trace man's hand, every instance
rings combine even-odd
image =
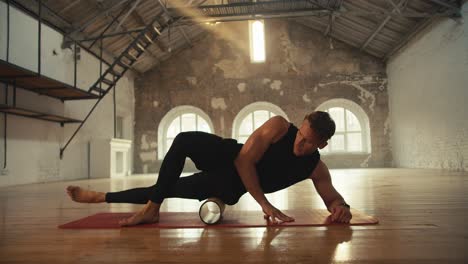
[[[338,205],[331,208],[331,218],[332,222],[349,223],[352,218],[352,215],[349,208],[346,207],[341,205]]]
[[[293,222],[295,219],[284,214],[279,210],[269,203],[266,204],[261,206],[264,213],[264,217],[269,223],[276,224],[280,224],[284,222]]]
[[[352,217],[350,210],[348,207],[341,205],[345,202],[343,198],[336,190],[333,186],[330,173],[326,165],[320,160],[310,177],[311,178],[317,191],[323,200],[329,212],[331,212],[330,218],[332,222],[349,223]]]

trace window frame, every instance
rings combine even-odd
[[[198,118],[203,118],[208,125],[211,131],[210,133],[214,133],[214,128],[211,120],[207,114],[202,110],[196,107],[188,105],[181,105],[183,106],[178,106],[174,108],[167,112],[162,119],[158,127],[158,160],[163,160],[166,153],[167,145],[167,135],[168,129],[174,119],[180,117],[184,114],[195,114],[196,129],[198,128],[197,124],[198,122]]]
[[[289,119],[285,112],[279,107],[271,103],[262,101],[260,102],[255,102],[248,105],[241,109],[234,119],[232,129],[232,138],[238,140],[240,135],[239,134],[239,130],[243,120],[249,115],[252,114],[256,111],[267,111],[280,116],[284,117],[289,123]],[[252,121],[253,129],[255,126],[255,121],[252,117]]]
[[[344,109],[344,120],[345,130],[342,132],[335,132],[334,136],[337,135],[344,135],[344,143],[345,151],[333,151],[333,149],[329,149],[328,151],[321,151],[321,155],[332,155],[339,154],[337,155],[350,154],[371,154],[371,145],[370,130],[369,119],[367,115],[360,105],[350,100],[342,98],[335,98],[327,101],[319,105],[316,109],[316,111],[324,111],[328,112],[329,108],[340,108]],[[346,128],[347,127],[346,110],[352,113],[357,119],[360,125],[361,129],[361,137],[362,151],[346,151],[347,147],[347,134],[359,133],[355,131],[348,132]],[[331,148],[331,145],[329,141],[329,148]]]

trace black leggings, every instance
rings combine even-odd
[[[110,192],[106,193],[106,202],[111,203],[125,203],[146,204],[149,200],[160,205],[165,198],[177,197],[178,198],[197,199],[201,201],[211,197],[216,197],[221,199],[227,204],[231,205],[235,204],[246,191],[233,165],[233,160],[237,154],[236,150],[232,148],[233,144],[224,139],[215,135],[203,132],[182,132],[177,135],[163,161],[160,169],[158,179],[155,185],[148,187],[131,189],[118,192]],[[179,177],[182,171],[187,157],[190,158],[201,172],[199,172],[187,177]]]

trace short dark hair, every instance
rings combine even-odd
[[[320,140],[326,141],[331,138],[334,134],[335,132],[336,126],[334,121],[329,114],[329,113],[321,111],[315,111],[307,115],[303,118],[308,120],[310,124],[310,127],[315,131],[313,132],[317,133],[320,138]]]

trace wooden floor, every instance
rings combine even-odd
[[[0,188],[0,263],[205,263],[387,263],[468,263],[468,173],[450,172],[429,170],[391,169],[359,169],[355,170],[332,170],[334,185],[354,208],[379,218],[380,224],[375,226],[289,227],[214,229],[160,229],[80,230],[59,230],[56,226],[97,212],[124,212],[137,210],[139,205],[77,204],[69,201],[64,191],[65,185],[75,184],[96,190],[105,191],[150,185],[154,182],[154,177],[134,176],[120,180],[87,180]],[[268,197],[278,208],[325,208],[309,180]],[[193,211],[195,215],[200,203],[196,201],[169,198],[164,205],[162,211]],[[244,195],[240,202],[226,210],[259,210],[259,217],[264,216],[249,194]]]

